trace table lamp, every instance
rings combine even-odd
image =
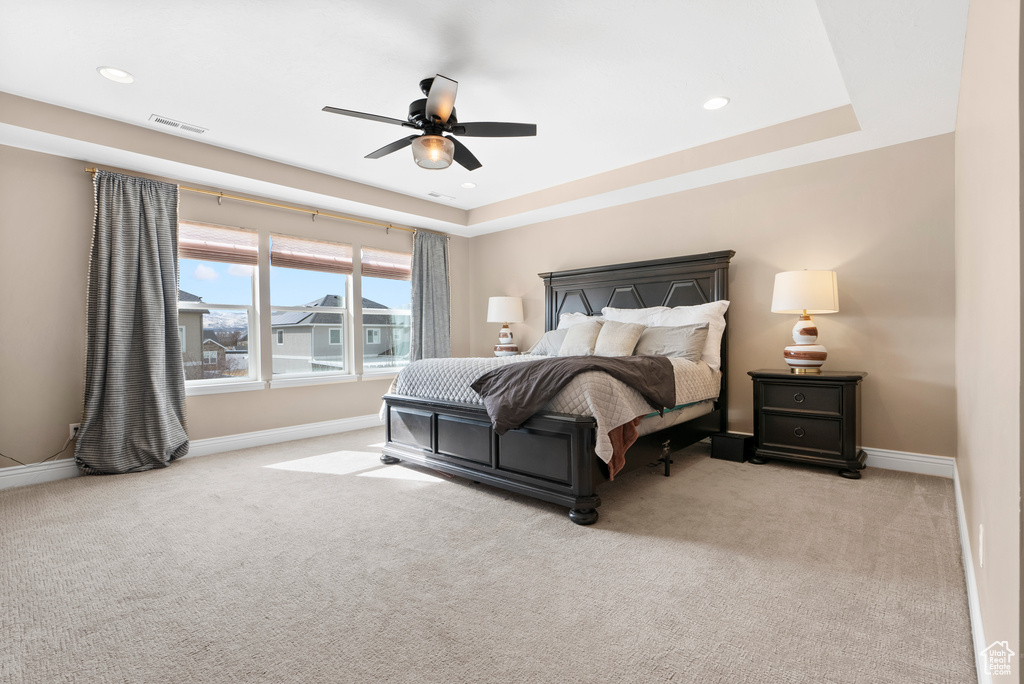
[[[820,369],[827,357],[826,347],[817,343],[817,330],[811,315],[839,312],[837,278],[835,271],[813,270],[803,270],[778,273],[775,280],[771,312],[776,313],[801,314],[792,332],[794,344],[784,348],[784,359],[793,373],[820,373]]]
[[[487,317],[487,322],[502,322],[503,326],[499,333],[499,343],[494,346],[494,354],[498,356],[515,355],[519,353],[518,346],[513,343],[513,336],[509,327],[509,322],[522,322],[524,318],[521,297],[489,297]]]

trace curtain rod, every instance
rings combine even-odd
[[[305,213],[310,214],[315,222],[316,217],[320,216],[381,227],[387,230],[393,229],[408,232],[415,234],[419,229],[408,228],[387,223],[382,223],[366,219],[362,219],[288,205],[218,192],[178,185],[179,190],[184,190],[218,197],[218,203],[224,198]],[[86,166],[85,171],[92,174],[96,173],[98,169]],[[449,234],[437,233],[449,238]]]

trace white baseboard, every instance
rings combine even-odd
[[[381,426],[382,424],[377,414],[361,416],[285,427],[190,441],[189,452],[186,457],[201,456],[246,448],[332,434],[349,431]]]
[[[908,452],[897,451],[861,446],[866,455],[866,465],[870,467],[923,474],[949,478],[953,478],[955,470],[955,458]],[[732,433],[751,437],[753,433],[733,431]]]
[[[74,458],[67,458],[47,462],[9,467],[0,469],[0,490],[28,485],[65,479],[77,476],[79,472]]]
[[[258,446],[379,426],[381,422],[377,414],[292,426],[191,441],[188,457],[200,456]],[[76,477],[80,474],[73,458],[0,469],[0,490],[10,488]]]
[[[866,465],[870,467],[923,474],[949,478],[953,478],[955,471],[955,458],[889,450],[866,447],[861,447],[867,456]]]
[[[958,470],[954,462],[954,469],[953,478],[958,529],[962,553],[962,559],[964,570],[977,675],[979,684],[993,684],[992,676],[985,673],[985,664],[982,654],[986,647],[986,643],[980,607],[980,602],[974,570],[973,559],[969,530],[966,519]]]

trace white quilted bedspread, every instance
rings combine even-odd
[[[595,452],[606,463],[611,460],[613,448],[607,433],[639,416],[650,414],[652,409],[639,392],[607,374],[599,371],[588,371],[577,376],[544,407],[544,411],[595,417],[597,424]],[[483,405],[482,398],[469,386],[479,377],[490,370],[513,363],[529,362],[543,357],[522,355],[509,357],[430,359],[417,361],[402,370],[392,383],[389,393],[445,401],[455,401]],[[703,362],[694,362],[678,358],[671,358],[675,376],[677,406],[718,397],[721,375]]]

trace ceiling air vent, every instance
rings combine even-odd
[[[178,121],[154,114],[150,116],[149,121],[188,132],[201,135],[208,131],[208,129]]]
[[[435,191],[431,191],[426,194],[431,197],[449,200],[454,200],[455,197],[440,193]]]

